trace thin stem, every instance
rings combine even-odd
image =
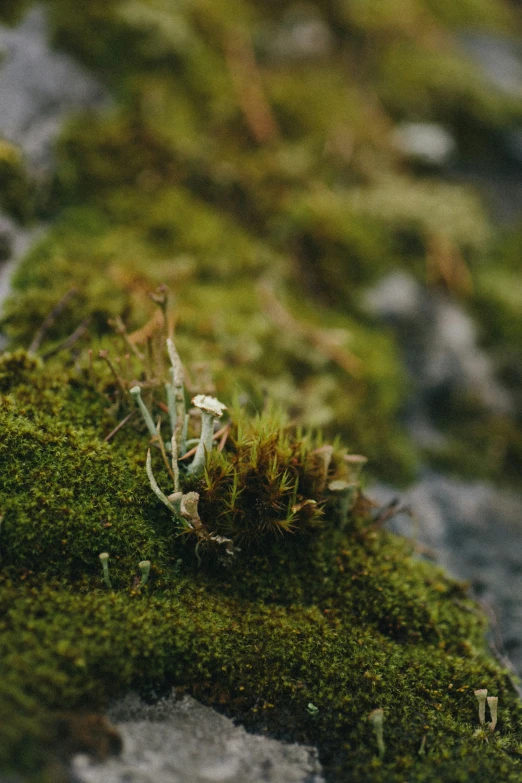
[[[177,512],[175,508],[158,486],[152,471],[152,462],[150,449],[147,450],[146,470],[150,485],[152,490],[164,505],[176,516]]]
[[[195,453],[194,459],[188,469],[188,474],[197,476],[203,472],[207,452],[210,452],[212,445],[214,416],[203,411],[202,414],[202,420],[200,440]]]
[[[47,316],[37,331],[28,350],[29,353],[35,353],[40,346],[46,334],[54,323],[57,317],[65,308],[70,298],[77,294],[77,290],[75,287],[71,287],[61,298],[52,310]]]
[[[141,574],[141,580],[139,586],[140,588],[146,585],[149,577],[151,565],[150,561],[142,561],[138,564]]]
[[[104,442],[109,442],[126,424],[135,414],[137,410],[134,410],[129,414],[104,438]]]
[[[104,349],[100,350],[98,355],[100,359],[105,360],[109,367],[118,385],[124,396],[126,395],[126,390],[124,385],[114,366],[109,357],[108,350]]]
[[[114,328],[116,332],[122,336],[126,344],[140,361],[144,361],[144,355],[139,351],[137,347],[130,338],[127,331],[126,327],[123,321],[120,316],[113,319],[109,319],[109,324]]]
[[[64,341],[42,355],[42,359],[46,360],[64,350],[70,349],[86,332],[91,321],[90,317],[86,317],[77,327]]]
[[[111,581],[109,575],[109,567],[108,565],[109,555],[106,551],[98,555],[102,565],[103,573],[103,580],[107,588],[111,590],[112,586]]]
[[[180,492],[179,479],[179,474],[178,457],[177,444],[175,434],[173,434],[171,441],[172,472],[173,476],[174,488],[175,493]]]
[[[171,431],[174,434],[176,431],[177,414],[176,405],[176,400],[175,389],[173,383],[165,383],[165,387],[166,395],[169,417],[170,417]]]
[[[149,432],[153,437],[157,437],[158,433],[156,427],[148,410],[145,404],[142,399],[141,394],[141,390],[139,386],[135,386],[130,389],[130,393],[132,397],[136,400],[136,402],[139,407]]]

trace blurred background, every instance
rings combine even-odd
[[[414,519],[399,514],[389,524],[417,541],[422,555],[439,559],[458,577],[468,579],[491,616],[496,653],[522,671],[522,116],[522,11],[519,3],[502,0],[104,0],[8,1],[0,11],[0,287],[3,345],[28,347],[38,326],[72,286],[76,293],[48,333],[48,351],[90,319],[74,350],[103,346],[109,332],[108,319],[121,316],[130,329],[143,325],[151,315],[150,290],[165,283],[174,295],[178,347],[193,377],[212,378],[222,400],[237,390],[253,409],[276,400],[295,421],[337,436],[368,458],[368,493],[381,504],[400,496],[413,509]]]

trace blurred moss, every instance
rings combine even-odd
[[[14,145],[0,137],[0,208],[10,214],[19,221],[24,223],[35,217],[36,209],[36,200],[35,185],[30,180],[26,167],[22,151]]]
[[[32,0],[15,0],[15,2],[11,2],[6,5],[4,4],[0,9],[0,22],[9,25],[14,25],[20,21],[23,16],[32,4]]]
[[[93,2],[79,8],[69,0],[47,0],[56,42],[83,58],[116,93],[118,107],[100,116],[87,116],[71,121],[59,144],[51,204],[57,218],[50,234],[30,255],[15,277],[16,297],[6,306],[4,328],[17,345],[28,345],[36,326],[70,286],[79,288],[75,303],[52,328],[49,340],[63,339],[88,317],[94,334],[105,334],[107,317],[121,315],[132,329],[147,318],[146,290],[164,282],[176,290],[181,334],[196,355],[209,350],[215,358],[217,377],[240,385],[258,402],[264,391],[288,406],[299,420],[342,432],[354,448],[367,452],[373,469],[385,478],[404,481],[414,476],[415,454],[400,425],[405,385],[398,351],[363,314],[360,300],[365,289],[392,268],[404,268],[423,280],[433,241],[449,242],[477,280],[468,306],[491,317],[492,334],[504,329],[495,303],[503,272],[487,306],[482,300],[480,279],[494,252],[494,230],[474,190],[432,175],[419,177],[394,146],[392,130],[395,119],[436,121],[452,129],[466,150],[481,149],[484,134],[510,127],[521,111],[520,103],[494,89],[464,57],[448,28],[464,24],[498,32],[517,21],[506,5],[488,0],[460,4],[458,14],[446,3],[415,0],[401,4],[324,1],[311,6],[246,2],[187,0],[183,3],[135,0],[121,4]],[[351,335],[343,347],[357,358],[360,374],[348,371],[311,344],[311,331],[327,321]],[[293,296],[292,316],[298,323],[289,335],[275,323],[257,293],[260,280],[271,279],[284,308]],[[319,31],[319,48],[308,49],[298,35],[304,29]],[[271,136],[261,144],[258,135],[268,126]],[[285,51],[284,40],[302,48]]]

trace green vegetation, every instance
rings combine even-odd
[[[0,208],[12,215],[19,221],[24,222],[34,217],[35,209],[35,196],[34,189],[28,179],[21,154],[17,147],[5,141],[0,138]]]
[[[358,460],[344,460],[345,451],[299,434],[267,413],[256,419],[235,420],[223,452],[213,451],[203,477],[188,479],[183,488],[201,491],[200,519],[210,529],[233,538],[237,546],[233,558],[203,549],[199,568],[193,535],[180,534],[171,516],[150,491],[144,469],[146,439],[142,422],[127,425],[107,445],[100,437],[110,419],[110,400],[117,396],[102,362],[95,363],[96,384],[87,366],[65,369],[41,363],[20,352],[4,356],[1,367],[0,446],[2,510],[0,600],[2,607],[0,647],[5,673],[0,686],[6,727],[0,746],[1,768],[22,770],[33,780],[37,770],[56,776],[55,744],[72,710],[103,710],[109,699],[131,688],[160,692],[172,685],[226,711],[254,729],[266,728],[277,736],[318,744],[329,779],[417,780],[470,779],[497,773],[505,781],[519,779],[522,748],[517,730],[522,709],[506,674],[488,657],[483,643],[484,620],[461,586],[413,555],[411,544],[382,531],[374,512],[354,485],[348,504],[339,503],[334,490],[342,484],[357,484]],[[484,687],[500,697],[500,719],[495,734],[479,735],[474,689]],[[380,760],[367,714],[374,708],[384,708],[386,754]],[[99,553],[110,552],[111,591],[104,585]],[[152,564],[147,586],[140,585],[139,563],[147,558]],[[169,479],[158,458],[156,468],[163,484]],[[68,749],[85,747],[73,734]],[[306,710],[309,701],[319,709],[315,715]],[[86,747],[97,752],[103,739]],[[295,509],[289,521],[287,497]],[[425,736],[425,755],[417,753]]]
[[[446,181],[406,160],[393,144],[393,123],[402,120],[436,121],[451,131],[466,159],[490,161],[497,153],[499,136],[522,117],[521,102],[493,88],[459,51],[453,35],[463,25],[504,34],[516,28],[517,18],[506,3],[494,0],[454,3],[419,0],[371,3],[328,0],[312,5],[221,0],[91,2],[80,9],[70,0],[46,0],[56,42],[84,60],[116,96],[113,110],[73,120],[59,144],[56,179],[29,212],[54,217],[52,231],[32,252],[15,279],[16,296],[5,311],[5,328],[16,346],[28,346],[34,328],[72,284],[79,289],[74,309],[57,323],[50,337],[64,338],[87,316],[91,333],[104,334],[108,316],[123,315],[131,329],[144,322],[144,291],[164,282],[177,292],[184,355],[213,357],[216,381],[238,383],[259,407],[262,389],[301,423],[341,434],[352,448],[369,456],[371,473],[399,484],[413,478],[419,458],[442,460],[454,470],[510,482],[520,469],[521,405],[503,423],[477,400],[449,399],[445,408],[453,413],[445,454],[417,454],[400,425],[407,388],[393,334],[371,320],[360,305],[365,289],[389,270],[400,268],[447,290],[480,318],[500,377],[516,395],[518,375],[505,370],[521,363],[519,350],[506,355],[504,332],[522,329],[520,311],[512,301],[513,277],[518,281],[516,233],[500,245],[474,190]],[[484,466],[470,463],[465,456],[492,441],[496,444]],[[457,425],[471,405],[479,433]],[[314,32],[315,49],[299,42],[303,25]],[[11,210],[19,215],[29,208],[23,193]],[[497,285],[489,287],[492,265]]]
[[[408,389],[394,335],[368,317],[361,303],[366,289],[390,270],[401,269],[444,290],[482,319],[483,338],[502,380],[514,391],[520,383],[522,313],[517,296],[520,236],[514,229],[499,239],[475,192],[406,160],[393,144],[394,122],[427,119],[447,126],[468,158],[494,156],[497,137],[522,117],[520,102],[494,91],[459,52],[451,32],[462,24],[503,33],[516,25],[514,14],[501,0],[353,2],[323,0],[313,5],[232,0],[46,1],[55,40],[89,65],[115,96],[112,110],[72,119],[59,142],[55,178],[44,194],[27,176],[17,150],[0,146],[1,205],[21,221],[50,217],[52,226],[19,267],[1,325],[12,345],[0,360],[0,642],[2,719],[0,768],[55,782],[61,773],[55,748],[106,751],[71,727],[80,707],[96,713],[131,687],[149,694],[176,687],[262,731],[318,745],[328,780],[378,781],[521,780],[520,704],[508,675],[490,658],[484,643],[484,619],[462,587],[416,554],[414,544],[388,534],[360,489],[358,452],[369,458],[369,474],[398,483],[411,480],[422,456],[464,473],[512,481],[522,465],[522,399],[510,415],[493,414],[474,399],[453,396],[444,402],[449,448],[442,454],[417,454],[399,422]],[[162,386],[166,362],[155,337],[165,325],[153,310],[148,293],[164,282],[175,294],[176,347],[185,362],[190,393],[217,394],[231,409],[228,438],[208,456],[203,476],[182,476],[182,491],[200,493],[199,515],[207,533],[233,541],[232,556],[181,527],[150,490],[145,468],[148,434],[137,414],[115,434],[113,430],[136,409],[128,390],[138,381],[153,418],[166,417]],[[500,696],[497,731],[479,728],[475,688]],[[379,752],[369,712],[384,709],[384,754]],[[159,487],[173,486],[158,449],[151,452]],[[296,31],[305,23],[315,30],[316,47],[306,48]],[[99,554],[108,552],[111,590],[105,585]],[[36,340],[34,331],[52,312],[55,316]],[[0,15],[13,23],[23,3]],[[144,560],[152,563],[147,582],[140,585]],[[198,435],[198,419],[192,415],[190,437]]]

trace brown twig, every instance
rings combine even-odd
[[[40,346],[46,334],[53,324],[58,316],[65,308],[70,298],[77,294],[77,290],[74,286],[65,293],[44,320],[34,336],[31,344],[28,349],[30,353],[35,353]]]
[[[237,28],[226,37],[225,44],[225,56],[233,84],[237,94],[239,103],[247,124],[257,144],[264,144],[277,141],[280,135],[279,129],[274,114],[266,96],[259,67],[256,61],[253,44],[247,29]]]
[[[426,258],[426,272],[428,284],[434,284],[443,283],[450,292],[466,296],[473,294],[473,279],[465,260],[458,248],[448,237],[442,234],[433,234],[428,238]]]
[[[223,451],[225,445],[229,435],[230,431],[230,425],[227,425],[225,430],[222,436],[217,448],[220,453]]]
[[[93,381],[94,383],[94,376],[93,357],[93,353],[92,349],[88,349],[87,354],[88,354],[89,362],[89,377],[92,383]]]
[[[262,281],[258,287],[266,314],[283,331],[289,333],[312,344],[321,353],[354,377],[360,376],[362,368],[362,363],[360,359],[338,344],[337,337],[330,331],[322,329],[316,329],[298,321],[290,314],[278,299],[271,284],[267,281]]]
[[[192,448],[182,456],[180,457],[178,461],[183,461],[189,458],[195,454],[197,449],[197,446],[196,446]]]
[[[151,338],[159,332],[163,330],[164,324],[164,318],[161,309],[155,309],[151,317],[144,326],[128,335],[130,343],[134,345],[144,344]],[[146,356],[142,355],[142,360],[145,360]]]
[[[411,508],[407,506],[402,506],[399,499],[395,498],[388,505],[381,509],[375,520],[373,522],[369,527],[369,529],[374,529],[382,527],[385,523],[395,516],[401,513],[407,514],[411,518],[413,518],[413,514]]]
[[[144,361],[144,356],[138,349],[135,343],[131,340],[126,327],[123,321],[120,316],[113,319],[109,319],[109,323],[119,335],[121,335],[126,343],[134,354],[140,361]]]
[[[174,485],[176,485],[176,479],[171,465],[169,461],[166,453],[165,446],[163,440],[161,436],[161,417],[158,417],[157,424],[157,437],[153,439],[152,443],[157,442],[165,465],[172,479]]]
[[[69,350],[85,333],[92,318],[88,317],[83,320],[69,337],[57,346],[54,348],[43,354],[42,358],[45,360],[55,355],[63,350]]]
[[[109,442],[127,423],[136,413],[136,409],[130,412],[104,439],[105,442]]]
[[[420,554],[433,561],[437,561],[437,552],[432,548],[424,544],[413,539],[409,539],[411,540],[416,554]]]
[[[230,431],[230,425],[226,424],[219,430],[213,435],[213,441],[219,438],[223,438],[224,434],[228,436],[228,432]],[[180,456],[179,461],[188,459],[196,453],[197,446],[195,446],[187,452],[181,457]],[[219,445],[217,450],[223,450],[219,449]],[[223,446],[224,448],[224,441]]]
[[[104,349],[100,350],[98,355],[100,359],[104,360],[108,365],[120,389],[125,396],[127,391],[123,383],[112,362],[109,357],[108,349]]]
[[[169,289],[165,284],[161,284],[155,291],[149,291],[148,296],[153,302],[159,306],[163,317],[163,323],[165,331],[165,339],[171,337],[168,312],[169,310]]]

